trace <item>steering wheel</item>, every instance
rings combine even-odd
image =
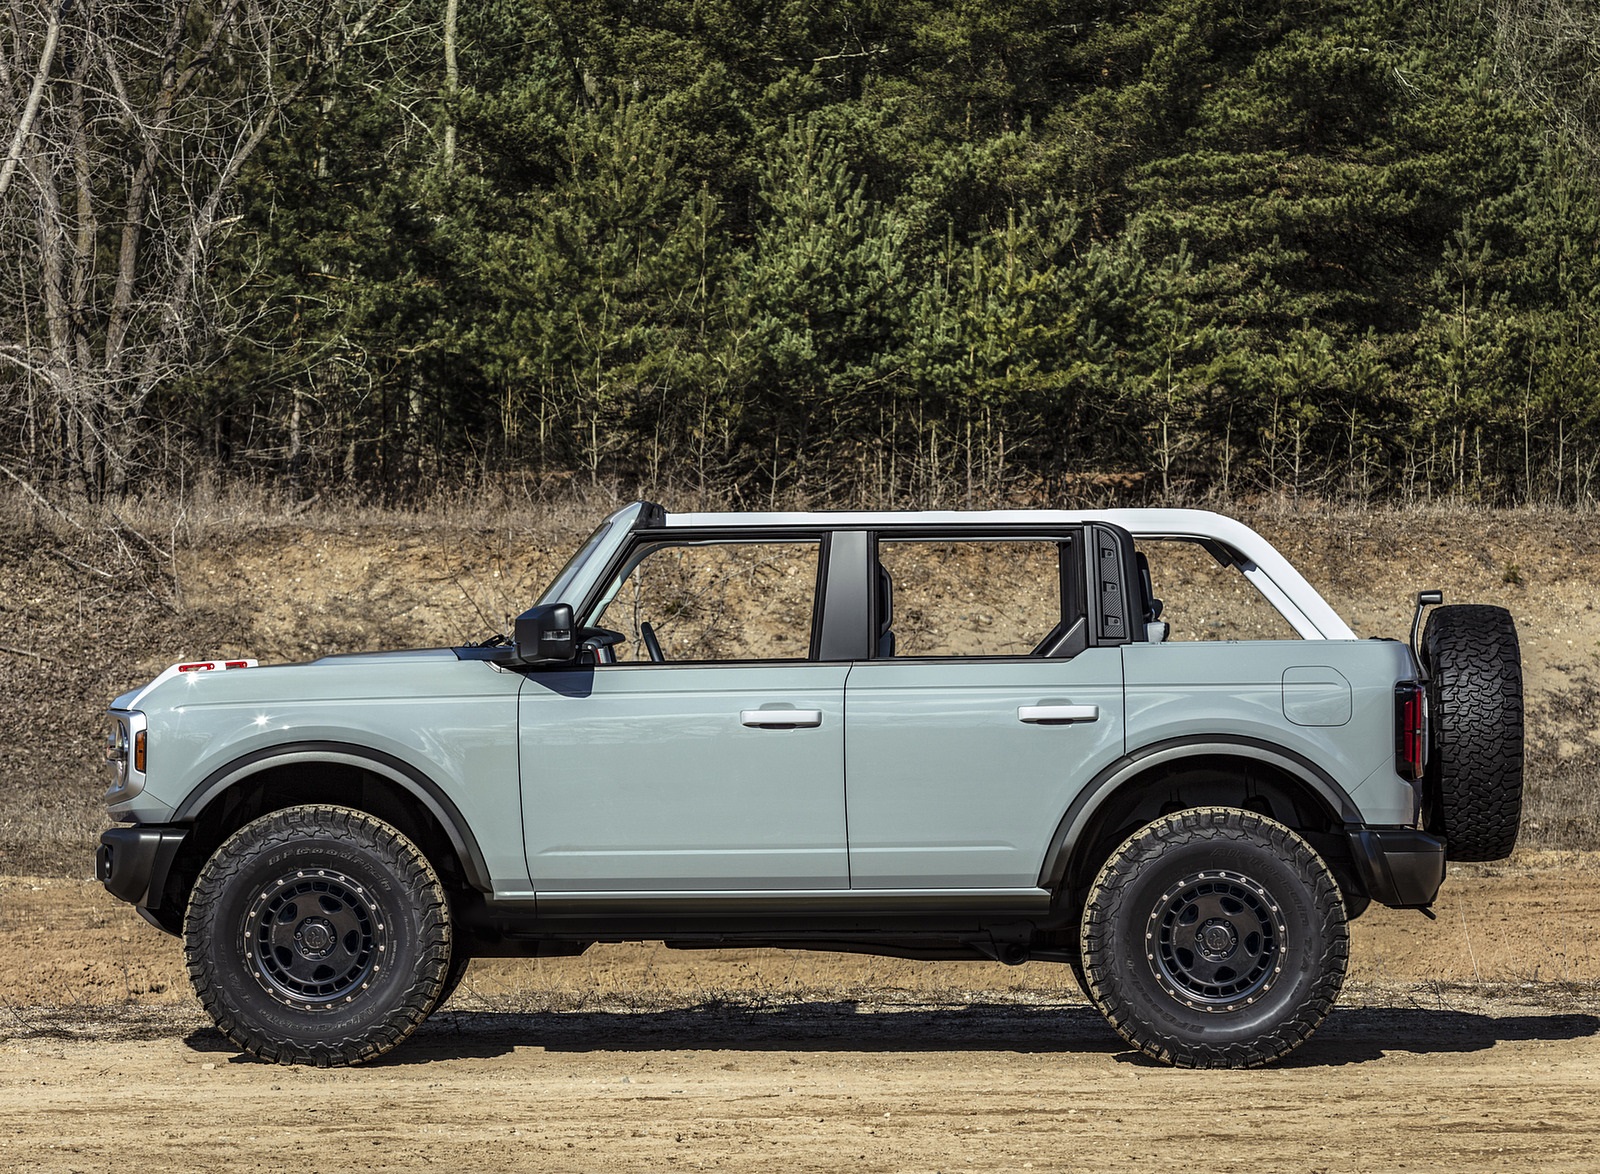
[[[662,663],[665,659],[658,639],[652,624],[647,621],[641,623],[640,630],[641,639],[652,663]]]

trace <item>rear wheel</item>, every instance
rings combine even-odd
[[[1522,801],[1524,720],[1520,649],[1514,621],[1506,609],[1484,605],[1440,606],[1429,613],[1420,649],[1430,676],[1428,687],[1434,742],[1428,774],[1431,796],[1430,828],[1445,839],[1447,858],[1460,861],[1501,860],[1512,853],[1518,834]]]
[[[395,828],[365,813],[333,806],[300,806],[277,811],[246,825],[225,841],[201,869],[190,898],[184,930],[186,960],[194,989],[220,1030],[243,1049],[267,1061],[332,1066],[373,1060],[403,1041],[434,1009],[448,976],[451,962],[451,927],[446,896],[434,869],[418,848]]]
[[[1315,851],[1290,828],[1255,813],[1234,808],[1199,808],[1163,817],[1140,830],[1112,854],[1089,892],[1081,932],[1084,978],[1090,998],[1125,1039],[1148,1056],[1181,1067],[1253,1067],[1286,1055],[1311,1035],[1329,1013],[1342,985],[1349,953],[1346,920],[1336,881]]]

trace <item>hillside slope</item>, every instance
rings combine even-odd
[[[597,507],[543,519],[517,518],[500,525],[413,517],[348,522],[314,518],[247,525],[234,521],[190,525],[174,542],[160,543],[119,522],[85,529],[19,522],[0,532],[0,687],[12,701],[12,729],[20,732],[0,761],[0,873],[85,876],[100,828],[102,710],[110,699],[181,659],[226,654],[283,662],[358,650],[458,643],[504,629],[506,618],[525,608],[602,511]],[[1449,601],[1499,602],[1513,610],[1519,626],[1528,681],[1530,790],[1522,842],[1537,847],[1593,847],[1600,843],[1600,737],[1595,734],[1600,619],[1592,600],[1600,575],[1600,539],[1585,518],[1557,512],[1351,511],[1239,511],[1292,560],[1362,635],[1406,637],[1415,590],[1440,586]]]

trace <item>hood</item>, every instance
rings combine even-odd
[[[286,675],[302,683],[298,688],[308,695],[315,695],[315,689],[307,689],[307,673],[317,668],[342,677],[352,672],[362,673],[367,665],[384,666],[375,670],[385,680],[393,668],[408,662],[422,664],[457,659],[451,648],[333,654],[313,661],[263,667],[252,661],[176,662],[145,685],[117,696],[109,707],[116,710],[133,710],[147,704],[159,689],[165,694],[172,689],[182,689],[183,700],[226,701],[249,700],[259,692],[268,695],[281,691]],[[213,668],[183,670],[197,664],[217,665]]]

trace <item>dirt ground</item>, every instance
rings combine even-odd
[[[1334,1016],[1288,1063],[1255,1073],[1197,1073],[1163,1070],[1128,1052],[1058,966],[919,962],[785,951],[674,952],[653,943],[598,947],[578,959],[475,962],[454,1001],[380,1064],[341,1072],[267,1065],[242,1057],[210,1026],[189,991],[176,946],[84,879],[8,877],[0,888],[0,1170],[66,1172],[118,1169],[331,1170],[857,1169],[867,1171],[1054,1170],[1368,1171],[1593,1170],[1600,1139],[1600,946],[1600,853],[1527,852],[1502,865],[1458,867],[1430,923],[1418,914],[1374,909],[1353,925],[1352,978]]]
[[[1600,1126],[1594,1113],[1600,1000],[1537,994],[1496,999],[1446,990],[1420,1004],[1401,991],[1359,990],[1290,1064],[1261,1072],[1196,1073],[1155,1068],[1129,1056],[1081,1000],[997,998],[961,1005],[874,1001],[558,1013],[443,1012],[389,1061],[370,1068],[327,1071],[243,1063],[189,1012],[145,1008],[71,1015],[0,1045],[0,1164],[17,1172],[125,1169],[286,1170],[660,1170],[1065,1171],[1593,1171]]]

